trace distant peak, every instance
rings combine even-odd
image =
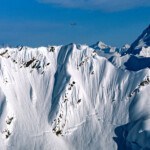
[[[95,44],[101,49],[103,49],[108,48],[108,44],[107,46],[104,42],[101,41],[99,41]]]
[[[129,49],[130,47],[130,45],[129,44],[125,44],[125,46],[124,44],[122,48],[125,49]]]
[[[109,48],[110,47],[103,42],[101,41],[96,42],[98,43],[91,45],[93,46],[89,46],[95,49],[100,50]]]
[[[130,49],[129,47],[128,53],[137,54],[139,54],[142,48],[145,47],[145,48],[150,46],[150,25],[148,25],[148,26],[136,40],[132,43]]]

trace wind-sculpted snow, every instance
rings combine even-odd
[[[130,150],[150,149],[149,138],[150,140],[150,104],[149,100],[150,80],[149,57],[146,56],[142,58],[126,53],[129,47],[125,46],[121,49],[111,47],[100,42],[92,46],[71,44],[64,46],[54,46],[34,48],[26,47],[10,48],[8,47],[0,49],[0,131],[0,150],[6,150],[68,150],[118,150],[132,149]]]

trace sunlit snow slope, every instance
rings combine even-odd
[[[0,138],[0,150],[118,150],[146,150],[150,149],[150,100],[149,96],[150,92],[150,59],[149,55],[140,55],[140,52],[135,56],[133,46],[131,50],[127,45],[120,49],[108,46],[101,42],[91,46],[71,44],[64,46],[54,46],[34,48],[24,47],[11,48],[7,47],[0,49]],[[149,48],[148,44],[141,47],[141,52],[145,48]]]

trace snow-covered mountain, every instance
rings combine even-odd
[[[150,47],[149,49],[150,43],[150,24],[143,32],[132,44],[128,51],[129,53],[133,54],[137,54],[142,55],[140,56],[150,57]]]
[[[149,97],[150,85],[150,59],[149,55],[143,56],[132,53],[137,47],[135,43],[131,44],[132,52],[130,46],[126,45],[120,49],[110,47],[100,41],[92,46],[71,44],[64,46],[53,46],[33,48],[22,46],[15,48],[4,47],[0,49],[0,139],[0,150],[89,150],[146,150],[150,149],[150,101]],[[141,36],[140,40],[147,44],[140,48],[149,48],[149,38]],[[146,37],[149,37],[149,31]]]

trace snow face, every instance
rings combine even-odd
[[[34,48],[26,47],[10,48],[8,47],[0,49],[0,137],[0,150],[19,150],[30,150],[34,149],[39,150],[92,150],[117,150],[134,149],[132,150],[150,149],[150,104],[149,100],[150,80],[149,59],[148,50],[141,50],[142,58],[136,55],[126,54],[122,55],[122,51],[116,50],[105,52],[101,49],[112,48],[102,43],[99,43],[100,50],[93,46],[71,44],[64,46],[54,46]]]
[[[140,56],[146,57],[150,57],[150,47],[144,48],[146,47],[142,47],[141,51],[140,52]]]

